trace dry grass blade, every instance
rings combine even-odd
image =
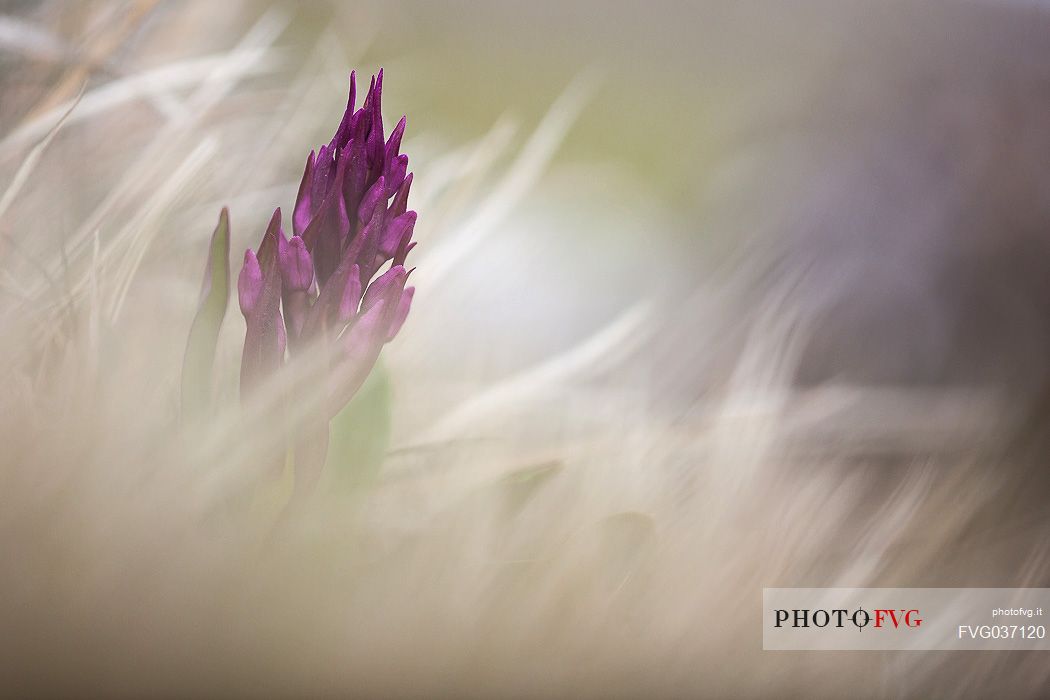
[[[89,90],[78,98],[79,108],[69,121],[71,125],[120,108],[136,100],[155,95],[159,92],[180,90],[201,85],[229,60],[227,54],[218,54],[169,63],[160,67],[121,77]],[[0,140],[0,159],[10,158],[28,143],[47,133],[57,118],[70,111],[73,101],[68,101],[28,120]],[[271,48],[260,48],[247,51],[248,62],[243,78],[272,73],[283,64],[282,53]],[[188,107],[180,106],[179,110],[166,113],[168,119],[185,116]]]
[[[620,361],[638,347],[645,343],[651,331],[646,325],[651,321],[654,304],[648,301],[640,301],[593,335],[536,367],[530,368],[491,387],[454,408],[435,425],[425,430],[419,438],[419,443],[441,442],[461,437],[464,430],[489,420],[499,420],[508,407],[525,402],[532,396],[556,388],[567,392],[567,385],[578,375],[590,372],[599,372]]]
[[[91,232],[100,227],[105,218],[118,204],[132,200],[145,184],[162,179],[169,170],[171,157],[185,149],[187,140],[198,141],[200,136],[190,129],[195,123],[199,123],[214,106],[241,80],[250,74],[259,56],[279,35],[288,22],[287,14],[272,10],[263,15],[234,48],[205,75],[202,83],[187,101],[187,116],[170,121],[157,134],[135,163],[126,169],[122,177],[68,239],[65,246],[71,260],[75,261],[85,250],[90,241]],[[87,277],[83,275],[70,285],[73,293],[77,296],[83,292]],[[36,296],[47,289],[46,281],[39,281],[34,285],[29,285],[29,293]],[[61,266],[56,264],[50,272],[55,276],[61,273]]]
[[[595,78],[588,74],[576,78],[552,105],[511,166],[494,190],[477,208],[474,214],[449,240],[439,241],[420,263],[419,277],[427,284],[434,284],[451,271],[458,262],[471,252],[514,206],[540,176],[585,105],[589,95],[594,88]]]
[[[58,116],[56,121],[46,131],[42,140],[33,147],[23,160],[8,186],[0,198],[0,220],[2,220],[8,209],[24,186],[40,160],[45,150],[73,113],[84,94],[82,85],[81,91],[74,100],[72,100]]]

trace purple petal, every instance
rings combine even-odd
[[[368,310],[362,310],[356,321],[340,339],[344,352],[361,356],[361,350],[374,349],[376,356],[385,336],[384,330],[387,326],[387,300],[381,300]],[[372,353],[367,351],[366,355]]]
[[[297,235],[292,237],[290,241],[285,241],[283,235],[279,240],[279,258],[282,283],[285,289],[304,292],[309,290],[313,282],[314,276],[314,270],[311,256],[302,238]]]
[[[302,236],[307,249],[312,255],[318,283],[322,286],[338,265],[345,240],[350,233],[350,222],[342,192],[342,184],[348,159],[342,157],[339,162],[334,180],[317,213]]]
[[[388,162],[397,157],[399,153],[401,144],[407,121],[405,116],[403,116],[393,130],[386,144],[386,159]]]
[[[405,237],[411,238],[417,218],[416,212],[410,211],[399,216],[389,223],[384,231],[378,250],[388,259],[392,258],[402,247],[407,246],[407,242],[401,244]]]
[[[352,118],[355,110],[356,94],[356,71],[352,71],[350,75],[349,84],[349,95],[347,105],[343,117],[329,146],[333,148],[343,149],[349,140],[351,135]]]
[[[371,283],[365,292],[361,304],[361,310],[363,314],[381,301],[386,300],[388,307],[393,307],[399,298],[406,282],[408,274],[404,266],[394,266]]]
[[[370,130],[367,141],[367,155],[369,170],[373,177],[383,172],[385,168],[384,158],[385,154],[385,148],[381,107],[383,70],[380,69],[372,90],[373,96],[371,103],[371,119]]]
[[[380,239],[385,221],[386,211],[384,207],[376,207],[371,220],[359,235],[360,243],[355,249],[356,253],[355,258],[361,267],[362,279],[364,285],[374,275],[382,261],[375,264],[374,260],[382,257],[378,254]]]
[[[297,235],[302,235],[313,216],[312,196],[315,162],[315,154],[312,150],[307,161],[303,176],[300,184],[293,213],[293,232]]]
[[[240,309],[245,316],[249,316],[256,307],[262,292],[263,284],[263,278],[261,268],[257,256],[253,250],[247,249],[244,256],[244,263],[238,278],[238,297]]]
[[[360,271],[357,265],[353,265],[351,269],[345,284],[339,307],[338,319],[341,324],[346,324],[353,320],[357,314],[362,294],[362,288],[360,278]]]
[[[278,240],[284,236],[281,230],[281,212],[278,207],[271,219],[257,255],[249,252],[245,256],[245,267],[242,272],[247,310],[245,314],[246,330],[241,367],[241,393],[244,397],[266,378],[276,372],[283,360],[286,341],[283,321],[280,310],[281,294],[281,278],[278,266]],[[261,288],[255,294],[257,268],[261,277]],[[239,278],[239,294],[242,283]]]
[[[297,351],[301,346],[300,340],[303,336],[303,330],[310,308],[310,296],[308,292],[282,289],[282,309],[287,337],[293,351]]]
[[[316,340],[325,332],[338,324],[341,303],[350,277],[360,277],[360,272],[353,259],[347,256],[342,261],[325,285],[321,289],[317,298],[307,313],[302,333],[305,338]],[[336,335],[341,330],[341,326],[335,330]]]
[[[408,161],[408,157],[402,154],[387,161],[387,170],[385,174],[386,188],[386,197],[388,198],[395,194],[405,179],[407,173]]]
[[[404,323],[408,315],[414,295],[415,287],[406,287],[402,293],[395,313],[391,321],[387,332],[386,341],[389,342],[397,335]]]
[[[275,269],[278,256],[279,242],[284,236],[282,225],[282,213],[280,207],[275,209],[267,228],[262,241],[258,249],[258,258],[265,275],[265,271],[269,268],[272,262]]]
[[[329,413],[333,416],[341,410],[358,391],[371,371],[381,351],[387,325],[385,303],[381,301],[367,311],[362,313],[348,331],[340,339],[342,353],[332,371],[329,399]]]
[[[335,151],[327,146],[322,145],[316,155],[310,193],[311,207],[311,215],[315,215],[321,206],[330,189],[332,177],[336,168]]]
[[[413,179],[413,174],[409,173],[398,188],[388,210],[391,217],[398,217],[406,212],[409,193]]]
[[[348,160],[347,170],[343,186],[343,193],[348,211],[356,212],[369,182],[367,168],[365,148],[365,140],[370,119],[369,113],[363,107],[355,117],[354,132],[343,156]]]
[[[417,242],[411,240],[413,229],[409,229],[405,231],[397,250],[393,257],[393,265],[403,265],[412,249],[417,245]]]
[[[364,195],[358,208],[358,220],[363,224],[371,220],[376,207],[381,201],[385,202],[387,196],[385,190],[385,180],[381,175]]]

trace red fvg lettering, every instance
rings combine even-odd
[[[896,630],[902,623],[908,627],[921,627],[922,619],[917,616],[919,611],[915,609],[908,610],[880,609],[874,611],[874,628],[881,628],[884,622],[889,622]]]

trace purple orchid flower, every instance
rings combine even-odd
[[[399,153],[406,122],[404,117],[385,139],[381,109],[383,71],[373,78],[361,109],[356,108],[356,73],[351,73],[347,108],[332,140],[308,156],[292,217],[293,236],[286,238],[279,207],[275,212],[257,251],[247,250],[238,283],[240,305],[247,327],[242,358],[241,389],[244,396],[283,366],[287,349],[290,358],[309,345],[323,342],[330,352],[326,410],[328,420],[342,409],[362,385],[375,364],[383,345],[395,337],[409,312],[415,288],[405,286],[411,272],[405,268],[406,257],[415,244],[412,238],[417,213],[406,210],[412,179],[407,156]]]

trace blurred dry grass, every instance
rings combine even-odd
[[[1046,74],[1033,17],[1002,9],[892,11],[862,3],[774,11],[770,3],[667,5],[662,20],[638,6],[571,5],[552,18],[512,6],[104,2],[10,4],[0,27],[0,311],[3,315],[0,534],[5,691],[22,695],[185,695],[885,697],[1040,697],[1050,674],[1040,654],[762,654],[759,602],[763,585],[1047,585],[1044,369],[1046,327],[1039,267],[1014,269],[1046,248]],[[274,205],[291,206],[306,151],[327,136],[341,110],[347,71],[387,67],[387,109],[407,113],[420,221],[417,304],[403,333],[385,354],[394,382],[394,444],[373,489],[318,497],[284,521],[281,486],[258,469],[275,433],[265,399],[241,409],[235,395],[242,319],[231,309],[220,344],[217,416],[206,426],[178,424],[178,371],[211,228],[221,205],[231,207],[235,254],[255,242]],[[859,87],[842,75],[896,43],[902,52]],[[973,38],[990,20],[1004,38],[955,48],[938,30]],[[848,33],[869,21],[879,25],[854,53]],[[534,42],[549,34],[552,50],[541,58]],[[997,129],[1020,135],[1005,147]]]

